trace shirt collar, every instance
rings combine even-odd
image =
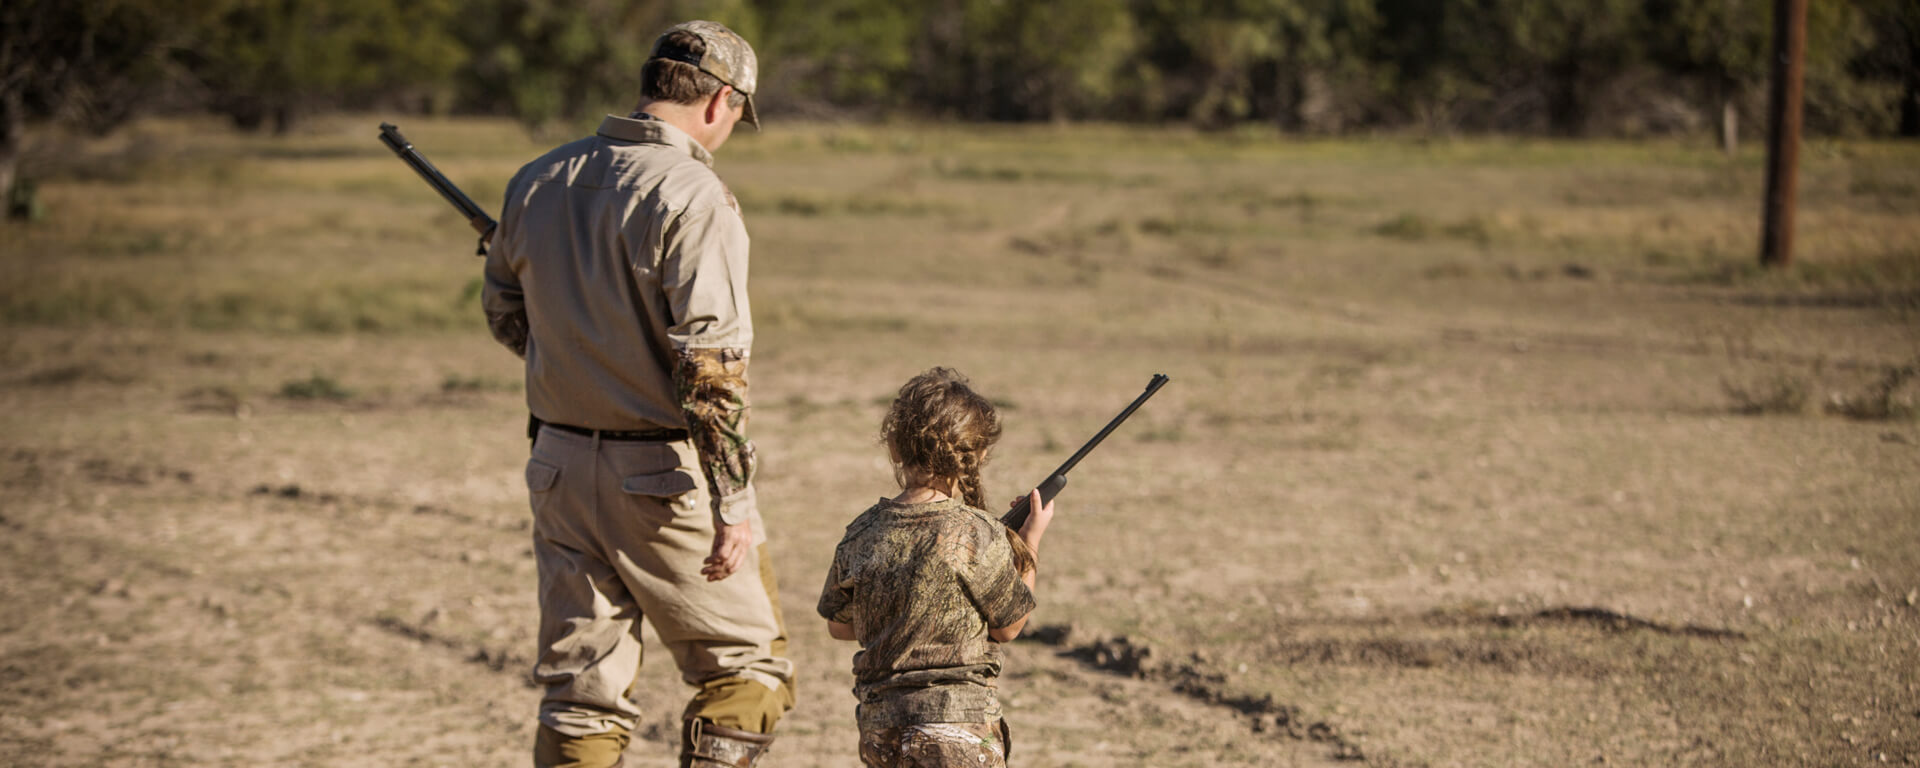
[[[714,164],[711,153],[683,131],[667,122],[645,113],[637,112],[630,116],[624,117],[608,114],[603,120],[598,130],[599,136],[618,141],[664,145],[687,151],[690,156],[710,167]]]
[[[950,498],[934,501],[906,504],[882,497],[880,501],[880,506],[897,516],[912,516],[929,514],[946,510],[964,507],[964,502],[956,498]]]

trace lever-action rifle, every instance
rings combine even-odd
[[[480,233],[477,255],[485,256],[489,242],[497,226],[496,221],[442,174],[399,133],[397,126],[382,122],[380,139],[397,155],[411,167],[464,216],[475,231]]]
[[[1043,504],[1052,500],[1064,487],[1067,481],[1066,474],[1159,389],[1171,379],[1163,374],[1155,374],[1143,393],[1038,486]],[[1030,513],[1030,498],[1024,495],[1016,503],[1012,510],[1001,518],[1002,523],[1017,531],[1024,525]]]

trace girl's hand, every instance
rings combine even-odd
[[[1042,502],[1041,495],[1037,488],[1029,492],[1028,500],[1030,512],[1029,517],[1019,531],[1020,535],[1037,557],[1041,540],[1054,514],[1054,503],[1050,501]],[[1010,509],[1020,501],[1016,499],[1009,504]]]

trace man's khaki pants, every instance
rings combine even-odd
[[[611,765],[642,713],[627,697],[641,664],[640,619],[649,620],[688,683],[698,689],[684,715],[703,717],[725,727],[766,734],[794,701],[791,662],[784,657],[786,640],[773,571],[763,546],[757,546],[746,568],[718,582],[708,582],[700,570],[713,545],[714,525],[707,488],[691,443],[609,441],[542,427],[525,472],[534,519],[533,538],[539,579],[540,653],[533,676],[545,689],[539,715],[542,731],[535,762],[568,765]],[[765,544],[764,528],[757,512],[752,516],[756,545]]]

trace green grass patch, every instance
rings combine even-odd
[[[1920,363],[1911,363],[1904,365],[1891,367],[1877,380],[1859,392],[1836,398],[1827,405],[1828,412],[1862,421],[1913,420],[1920,411],[1920,367]]]
[[[1742,415],[1784,415],[1805,413],[1811,401],[1813,385],[1808,377],[1784,371],[1764,371],[1744,378],[1736,379],[1722,379],[1722,390],[1731,402],[1731,412]]]
[[[1497,225],[1486,217],[1472,216],[1448,222],[1435,221],[1416,213],[1404,212],[1371,228],[1373,234],[1400,240],[1417,242],[1432,239],[1449,239],[1469,242],[1484,246],[1490,245],[1496,238],[1498,231]]]
[[[918,217],[954,214],[961,210],[957,205],[945,202],[861,194],[842,197],[797,193],[767,195],[742,191],[735,192],[743,209],[751,215],[768,214],[807,218],[846,216],[859,217],[885,216]]]
[[[444,394],[506,392],[518,392],[522,386],[520,382],[481,376],[465,376],[458,374],[449,374],[442,380],[440,391]]]
[[[110,326],[166,327],[216,331],[240,330],[315,333],[369,332],[384,333],[477,327],[483,321],[468,294],[430,282],[354,283],[314,286],[264,283],[257,289],[192,290],[166,279],[141,281],[112,274],[88,278],[65,273],[36,285],[17,285],[0,290],[0,315],[7,325],[76,328]]]
[[[1148,174],[1117,175],[1104,170],[1088,168],[1066,168],[1031,165],[1005,165],[977,163],[943,158],[933,163],[932,169],[934,176],[950,180],[974,182],[1025,183],[1037,182],[1090,185],[1109,187],[1145,187],[1159,182],[1158,177]]]
[[[1756,303],[1851,306],[1875,306],[1898,311],[1920,311],[1920,251],[1895,251],[1871,258],[1825,261],[1802,257],[1785,268],[1772,268],[1761,266],[1756,258],[1730,263],[1723,261],[1703,263],[1680,282],[1759,291],[1752,297]]]
[[[342,402],[352,399],[356,393],[329,376],[316,372],[305,379],[291,380],[283,383],[279,391],[281,397],[293,400],[312,400],[338,402]]]

